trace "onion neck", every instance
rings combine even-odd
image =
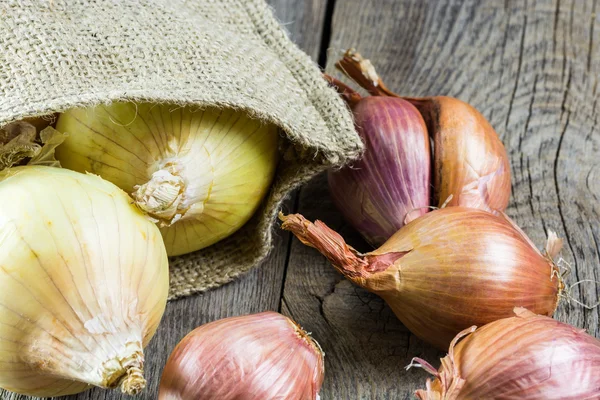
[[[418,390],[414,393],[419,400],[436,400],[455,399],[459,398],[461,390],[465,386],[466,382],[461,376],[460,366],[457,364],[455,356],[455,347],[460,340],[474,332],[478,327],[473,326],[464,330],[457,334],[450,344],[447,356],[441,359],[441,366],[438,372],[427,362],[419,358],[413,358],[410,365],[406,369],[414,366],[419,367],[424,369],[436,378],[432,383],[428,378],[425,390]]]
[[[204,215],[206,205],[209,201],[215,185],[215,166],[208,150],[202,147],[198,147],[171,156],[158,161],[148,182],[134,187],[131,195],[136,205],[161,227],[168,227],[180,220],[188,220],[199,219]]]
[[[364,58],[354,49],[348,49],[341,60],[336,63],[336,67],[347,76],[363,88],[373,96],[378,96],[401,97],[396,94],[387,88],[376,71],[370,60]]]
[[[284,215],[280,212],[279,217],[282,222],[282,228],[291,232],[304,244],[317,249],[322,254],[333,264],[335,268],[348,277],[365,277],[365,270],[368,266],[368,262],[363,257],[359,256],[357,251],[346,244],[344,240],[339,234],[328,227],[322,222],[318,220],[313,223],[305,219],[302,215],[298,214]]]
[[[401,96],[395,93],[386,86],[369,59],[366,59],[354,49],[348,49],[342,58],[336,63],[336,67],[348,77],[354,81],[373,96],[399,97],[409,102],[416,107],[425,120],[428,131],[432,137],[433,133],[439,130],[440,99],[450,102],[459,102],[459,100],[447,97],[430,97],[418,98]]]
[[[361,254],[347,244],[339,234],[331,229],[325,224],[318,220],[313,223],[305,219],[302,215],[298,214],[284,215],[280,212],[279,217],[283,222],[281,227],[285,230],[291,231],[303,244],[315,248],[329,260],[338,271],[350,279],[355,280],[366,279],[374,273],[384,271],[392,265],[407,252],[391,252],[377,255],[373,254]]]
[[[134,366],[130,366],[127,370],[126,374],[124,378],[121,382],[121,391],[128,395],[135,395],[140,393],[144,389],[146,385],[146,381],[143,375],[143,371],[140,367]]]
[[[66,342],[55,342],[59,336],[49,343],[45,332],[41,336],[33,335],[27,338],[27,346],[21,356],[24,363],[30,366],[31,372],[43,376],[54,376],[58,383],[67,382],[71,383],[80,382],[82,390],[89,386],[95,386],[110,389],[120,387],[123,392],[129,395],[139,394],[147,385],[143,375],[144,358],[142,341],[137,339],[132,332],[124,332],[113,335],[104,333],[96,335],[94,346],[85,349],[75,348],[65,345]],[[23,389],[31,392],[31,388]],[[80,335],[87,335],[83,331]],[[65,394],[78,392],[74,391]]]
[[[311,337],[309,333],[308,333],[297,323],[293,320],[289,319],[290,324],[292,325],[295,333],[298,337],[300,339],[306,344],[320,357],[324,357],[324,353],[323,350],[317,341]],[[323,365],[320,366],[324,369]]]
[[[323,74],[324,78],[331,84],[351,108],[353,108],[359,103],[362,98],[359,93],[354,90],[349,86],[345,84],[337,79],[327,74]]]

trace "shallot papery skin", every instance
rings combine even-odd
[[[461,206],[477,208],[492,212],[505,210],[508,204],[511,192],[510,177],[510,167],[506,151],[496,132],[484,116],[476,109],[467,103],[453,97],[439,96],[415,98],[401,96],[388,89],[369,60],[364,58],[353,49],[349,49],[336,65],[339,69],[374,96],[381,96],[387,98],[401,98],[407,100],[417,108],[425,120],[429,134],[433,139],[434,167],[434,198],[438,205]]]
[[[496,215],[477,209],[461,207],[450,207],[430,212],[403,227],[379,248],[363,255],[346,244],[341,236],[318,220],[313,224],[298,214],[279,217],[283,220],[282,228],[291,231],[305,244],[314,247],[327,257],[336,269],[353,282],[382,297],[405,326],[418,337],[445,351],[456,334],[469,326],[482,325],[511,315],[515,306],[526,307],[537,313],[551,316],[555,311],[563,285],[551,257],[542,255],[520,229],[504,214]],[[555,252],[557,246],[549,246]]]
[[[548,317],[537,315],[523,308],[515,308],[516,316],[499,320],[477,329],[473,327],[458,335],[438,371],[422,359],[413,359],[417,364],[436,376],[435,381],[427,380],[426,389],[416,391],[416,397],[423,400],[478,399],[562,400],[567,399],[600,399],[600,341],[582,330]],[[458,344],[454,344],[465,336]]]
[[[439,96],[419,99],[408,98],[406,99],[416,106],[424,117],[434,142],[434,196],[440,206],[447,202],[448,206],[462,206],[482,209],[489,211],[504,211],[508,204],[511,192],[510,175],[510,167],[506,151],[496,132],[484,116],[477,110],[467,103],[452,97]]]
[[[264,400],[268,399],[311,400],[317,399],[324,375],[324,364],[323,353],[317,343],[292,320],[276,312],[265,312],[257,314],[223,319],[203,325],[191,332],[178,344],[167,362],[160,385],[159,400]]]
[[[430,200],[430,182],[431,160],[429,138],[425,122],[417,109],[407,101],[397,98],[371,96],[363,98],[352,107],[355,118],[355,124],[365,146],[365,152],[362,159],[340,170],[329,170],[329,186],[334,203],[349,223],[373,246],[379,246],[405,224],[427,212]]]

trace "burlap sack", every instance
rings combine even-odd
[[[253,219],[234,235],[204,250],[171,260],[171,299],[224,284],[254,266],[266,256],[271,246],[274,221],[281,202],[292,189],[326,168],[344,163],[360,153],[361,143],[353,128],[351,117],[344,104],[322,78],[318,67],[288,39],[263,0],[120,0],[24,0],[0,2],[0,125],[29,116],[41,115],[74,107],[126,99],[185,104],[218,105],[248,110],[257,117],[279,125],[287,138],[285,157],[268,197]]]

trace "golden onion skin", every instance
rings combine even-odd
[[[472,325],[480,326],[498,319],[510,316],[515,306],[526,307],[537,313],[550,316],[554,313],[562,286],[553,262],[541,254],[521,231],[505,216],[498,216],[476,209],[461,207],[450,207],[429,212],[403,227],[379,248],[363,255],[346,245],[342,238],[319,221],[312,224],[297,214],[285,217],[282,227],[292,231],[303,243],[316,248],[330,259],[333,265],[350,280],[383,298],[397,316],[412,333],[438,348],[447,350],[449,344],[457,333]]]
[[[371,275],[367,280],[356,282],[382,297],[411,332],[441,349],[447,349],[455,334],[472,325],[482,325],[511,315],[514,307],[525,307],[539,314],[552,316],[557,305],[561,283],[553,273],[556,268],[551,261],[542,255],[507,219],[478,210],[460,207],[452,207],[428,213],[397,233],[378,249],[369,254],[380,255],[400,250],[408,252],[387,270]]]
[[[523,308],[516,308],[516,316],[502,319],[486,325],[469,334],[449,350],[451,355],[445,357],[435,380],[427,383],[428,389],[416,391],[417,398],[422,400],[459,399],[517,399],[530,400],[597,399],[600,394],[600,341],[580,329],[544,316],[536,315]],[[444,375],[444,382],[439,378]]]
[[[82,174],[60,168],[25,166],[0,172],[0,310],[0,387],[23,394],[42,397],[53,397],[81,392],[92,385],[111,388],[123,383],[122,389],[132,394],[141,390],[145,383],[142,376],[143,356],[142,349],[154,335],[165,309],[168,291],[168,262],[160,231],[131,202],[129,197],[114,185],[96,176]]]
[[[241,111],[214,108],[198,109],[168,105],[118,102],[85,109],[80,108],[68,110],[59,117],[56,129],[70,135],[57,149],[56,156],[62,166],[80,172],[87,171],[97,174],[117,185],[135,198],[138,205],[159,222],[168,254],[174,256],[202,249],[232,234],[248,221],[257,209],[270,188],[278,160],[278,133],[276,127],[251,118]],[[164,207],[155,203],[171,195],[176,196],[166,201]],[[168,188],[167,193],[156,194],[161,185]]]

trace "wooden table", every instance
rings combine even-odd
[[[600,114],[598,78],[600,74],[600,0],[488,0],[484,1],[416,0],[271,0],[271,5],[295,42],[329,71],[343,50],[353,46],[373,61],[392,90],[408,95],[452,95],[474,104],[491,122],[501,136],[509,152],[513,177],[513,195],[508,212],[541,248],[548,228],[567,239],[562,255],[573,268],[567,283],[588,279],[600,282]],[[237,281],[206,293],[170,303],[160,329],[147,350],[146,376],[150,385],[141,399],[155,399],[163,365],[174,346],[186,333],[201,324],[220,318],[274,309],[292,317],[315,336],[326,352],[326,377],[321,393],[322,399],[409,399],[416,388],[422,387],[427,376],[424,371],[403,369],[415,355],[435,362],[442,355],[411,335],[379,298],[347,282],[317,252],[306,247],[282,231],[277,231],[275,249],[267,261]],[[299,191],[286,204],[283,211],[299,211],[310,219],[321,218],[359,248],[367,248],[355,232],[345,223],[331,202],[323,175]],[[588,310],[564,300],[555,317],[583,328],[600,338],[600,309]],[[574,298],[589,304],[599,302],[600,285],[588,281],[572,290]],[[96,389],[68,399],[123,399],[121,393]]]

